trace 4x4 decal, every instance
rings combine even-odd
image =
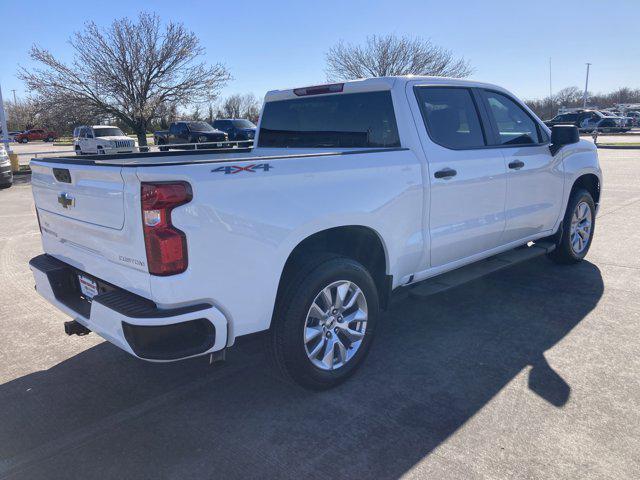
[[[255,173],[258,169],[262,170],[266,172],[273,168],[270,164],[266,163],[260,164],[255,164],[244,166],[238,166],[234,165],[230,166],[222,166],[211,170],[211,172],[216,173],[223,172],[226,174],[235,174],[241,172],[250,172]]]

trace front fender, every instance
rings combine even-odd
[[[589,141],[585,140],[581,140],[577,143],[563,147],[558,154],[563,156],[562,162],[564,173],[564,182],[563,207],[556,224],[556,230],[564,218],[565,213],[571,192],[573,186],[577,180],[584,175],[591,174],[595,175],[598,179],[600,186],[600,191],[602,191],[603,180],[596,145]]]

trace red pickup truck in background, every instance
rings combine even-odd
[[[29,141],[42,140],[46,142],[51,142],[58,137],[56,133],[52,131],[43,129],[30,129],[18,134],[14,137],[16,142],[23,143],[28,143]]]

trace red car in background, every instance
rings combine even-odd
[[[54,132],[49,130],[41,129],[31,129],[15,135],[15,141],[21,143],[28,143],[29,141],[42,140],[46,142],[52,142],[58,135]]]

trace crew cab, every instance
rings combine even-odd
[[[30,261],[38,293],[73,319],[65,325],[68,333],[94,332],[138,358],[161,362],[209,354],[218,358],[242,336],[266,330],[270,354],[283,374],[308,388],[330,388],[352,375],[367,355],[392,291],[440,282],[463,269],[492,264],[478,261],[499,255],[545,254],[558,263],[577,263],[587,255],[593,236],[602,182],[595,144],[579,139],[576,126],[547,127],[513,94],[495,85],[456,79],[411,76],[377,78],[269,92],[265,97],[254,150],[223,149],[94,156],[75,161],[67,157],[31,160],[33,192],[45,253]]]
[[[56,133],[50,130],[40,129],[30,129],[17,134],[14,137],[14,141],[21,143],[27,143],[30,141],[34,141],[41,140],[47,142],[52,142],[58,137]]]
[[[96,125],[92,126],[82,126],[74,128],[74,148],[76,155],[97,154],[101,155],[121,153],[131,153],[137,150],[136,142],[128,136],[118,127],[106,125]]]
[[[253,123],[246,119],[216,119],[211,124],[214,128],[224,132],[228,135],[228,141],[237,141],[239,146],[249,145],[255,137],[256,131],[256,127]]]
[[[206,122],[200,121],[180,121],[171,123],[168,131],[156,131],[154,134],[154,143],[158,146],[160,151],[166,151],[171,148],[186,149],[193,149],[195,144],[204,144],[198,148],[219,148],[224,147],[228,138],[227,134],[214,128]]]

